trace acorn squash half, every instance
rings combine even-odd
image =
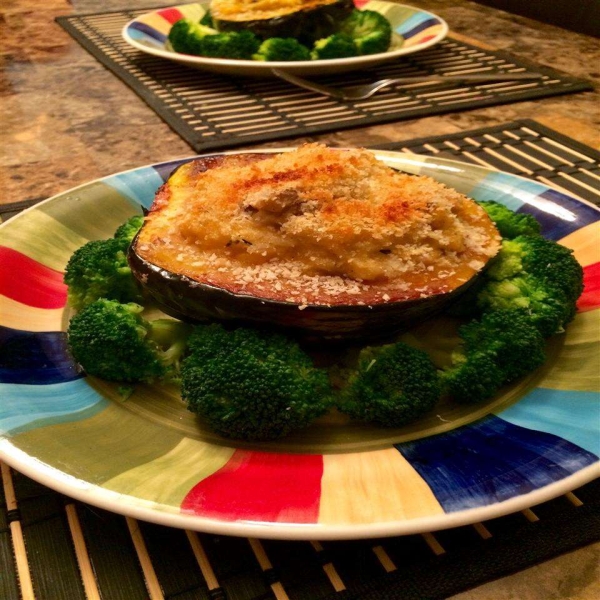
[[[200,158],[178,168],[158,191],[144,224],[131,245],[128,260],[135,276],[166,313],[190,322],[211,319],[285,329],[306,338],[373,340],[387,337],[443,309],[469,287],[500,248],[500,236],[484,210],[468,198],[428,178],[402,174],[386,167],[365,150],[335,150],[311,143],[295,151],[277,154],[252,153]]]
[[[263,39],[274,37],[292,37],[307,45],[311,45],[317,40],[332,34],[336,25],[355,8],[352,0],[231,0],[212,0],[209,7],[214,27],[219,31],[238,31],[246,29]]]

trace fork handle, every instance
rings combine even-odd
[[[416,76],[411,76],[381,80],[381,84],[389,85],[397,83],[442,82],[448,81],[453,82],[503,81],[526,80],[540,79],[541,75],[537,73],[486,73],[484,74],[475,74],[453,75],[446,76],[438,75]]]

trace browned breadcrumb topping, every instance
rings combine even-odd
[[[180,168],[158,192],[150,214],[139,237],[137,251],[145,260],[204,283],[209,283],[234,291],[302,304],[369,304],[416,298],[454,289],[474,276],[499,249],[500,236],[484,211],[469,198],[427,177],[402,174],[386,166],[365,149],[337,150],[318,144],[307,144],[292,152],[270,155],[242,154],[192,162]]]

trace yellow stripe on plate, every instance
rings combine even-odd
[[[370,452],[329,455],[325,455],[319,516],[319,524],[349,524],[376,523],[409,519],[445,513],[427,484],[401,454],[394,448]]]
[[[0,235],[1,245],[17,251],[48,267],[59,271],[63,270],[73,252],[89,240],[84,238],[57,220],[40,210],[32,210],[10,220],[2,229]]]
[[[50,332],[63,330],[62,323],[64,309],[44,309],[28,306],[0,294],[0,325],[10,328],[34,332]]]
[[[175,7],[187,18],[192,19],[198,21],[203,17],[206,11],[205,7],[199,4],[189,4]]]
[[[552,369],[548,369],[544,377],[536,383],[537,387],[564,390],[597,392],[600,388],[600,366],[598,336],[600,329],[600,310],[593,310],[577,314],[573,322],[567,326],[564,343]]]
[[[172,24],[161,16],[155,12],[146,15],[140,16],[137,20],[145,24],[159,32],[165,35],[167,35],[172,26]]]
[[[176,447],[166,454],[154,460],[129,470],[105,482],[104,487],[120,493],[173,506],[179,507],[187,493],[199,482],[223,467],[229,460],[234,452],[233,448],[221,447],[185,437]]]
[[[572,249],[575,256],[582,266],[587,266],[595,263],[600,262],[600,220],[578,230],[559,240],[560,244]]]

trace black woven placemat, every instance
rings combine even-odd
[[[193,533],[137,521],[71,500],[3,466],[0,490],[0,599],[18,600],[21,587],[24,597],[42,600],[162,600],[377,600],[440,600],[483,583],[526,568],[600,539],[600,480],[528,510],[478,524],[430,534],[347,542],[301,542],[261,541]],[[438,155],[489,165],[548,183],[600,205],[600,153],[531,121],[519,121],[496,127],[387,145],[386,148]],[[40,199],[0,206],[0,218],[6,219]]]
[[[529,119],[524,119],[501,125],[441,136],[434,136],[406,141],[377,145],[378,149],[397,150],[425,154],[463,161],[530,178],[551,186],[568,195],[600,205],[600,152]]]
[[[149,10],[140,9],[115,12],[59,17],[56,21],[97,59],[126,83],[197,152],[281,139],[475,108],[593,89],[589,82],[571,77],[545,66],[530,63],[504,52],[486,50],[449,38],[428,49],[363,72],[317,78],[322,82],[334,85],[367,83],[378,79],[411,75],[504,72],[536,72],[544,74],[542,80],[468,85],[446,83],[430,85],[415,84],[398,89],[389,88],[364,101],[343,102],[300,89],[280,80],[228,77],[189,68],[158,57],[147,55],[128,45],[121,37],[121,29],[125,23]]]

